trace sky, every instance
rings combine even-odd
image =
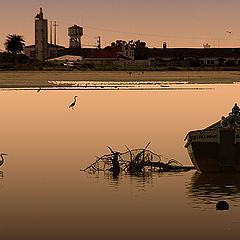
[[[18,34],[23,36],[27,45],[34,44],[34,17],[39,11],[39,7],[43,6],[44,17],[51,21],[57,21],[57,44],[68,47],[68,43],[67,28],[75,24],[84,27],[84,35],[82,39],[83,47],[96,47],[98,35],[102,37],[102,46],[106,46],[116,40],[121,39],[126,41],[133,40],[138,40],[145,41],[148,47],[162,47],[162,43],[166,41],[169,47],[192,47],[201,48],[203,44],[208,43],[213,47],[240,47],[240,35],[239,18],[240,0],[144,0],[53,0],[1,0],[0,9],[0,49],[5,50],[4,44],[7,34]]]

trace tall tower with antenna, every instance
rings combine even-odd
[[[69,40],[69,48],[75,48],[80,49],[81,47],[81,38],[83,35],[83,28],[76,25],[73,26],[68,28],[68,35],[70,39]]]
[[[65,49],[65,47],[58,45],[57,44],[57,32],[56,27],[58,26],[55,21],[50,21],[50,25],[49,32],[48,29],[48,21],[49,20],[45,19],[44,20],[43,11],[41,7],[39,12],[35,17],[35,45],[25,46],[24,51],[25,54],[31,59],[37,59],[41,61],[43,61],[50,57],[50,58],[54,58],[58,56],[63,49]],[[48,42],[48,32],[50,33],[50,45]]]
[[[47,19],[44,19],[43,17],[43,13],[42,8],[40,8],[40,12],[36,15],[35,20],[35,53],[36,59],[40,60],[41,61],[45,60],[48,56],[48,23]]]

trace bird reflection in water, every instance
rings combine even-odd
[[[227,201],[236,202],[240,203],[240,174],[236,174],[226,173],[227,174],[219,173],[209,173],[201,174],[197,172],[192,175],[191,182],[187,184],[188,195],[194,203],[199,204],[215,204],[219,201],[223,201],[223,200]]]
[[[0,158],[1,158],[0,162],[0,166],[2,166],[5,160],[4,157],[5,156],[9,155],[5,153],[1,153]],[[2,183],[4,175],[2,171],[0,171],[0,180]]]
[[[1,153],[0,156],[1,160],[0,161],[0,166],[2,166],[3,165],[5,160],[4,157],[5,156],[9,155],[5,153]],[[2,183],[3,179],[4,176],[2,171],[0,171],[0,180]]]

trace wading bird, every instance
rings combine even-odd
[[[4,162],[4,158],[3,157],[4,155],[8,155],[9,154],[1,153],[1,156],[0,154],[1,159],[0,166],[2,166]]]
[[[73,110],[76,103],[77,96],[74,96],[74,100],[69,106],[70,109],[71,107]]]

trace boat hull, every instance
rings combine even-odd
[[[234,129],[224,129],[220,130],[215,130],[207,131],[201,130],[188,133],[188,142],[186,145],[187,150],[192,162],[197,170],[201,172],[240,172],[240,151],[239,130],[237,131]]]

